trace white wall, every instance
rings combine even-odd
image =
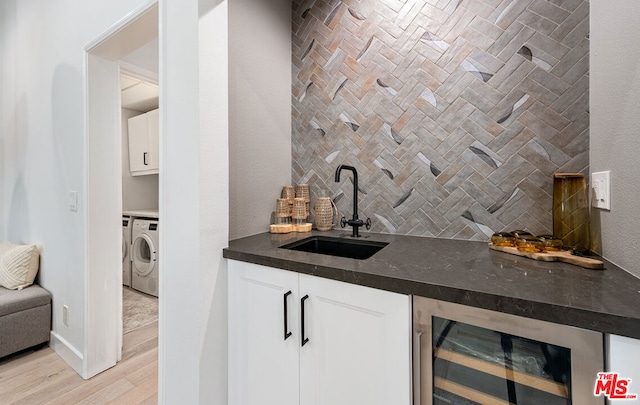
[[[6,145],[10,140],[15,139],[15,121],[14,117],[15,111],[15,84],[14,80],[15,74],[15,64],[8,62],[14,60],[15,56],[16,37],[15,33],[16,27],[16,7],[15,2],[6,2],[0,2],[0,238],[4,241],[6,232],[5,221],[5,185],[8,181],[5,177],[8,167],[6,164],[5,153]]]
[[[84,168],[84,61],[84,46],[140,4],[141,0],[87,1],[69,1],[65,3],[9,0],[0,3],[0,15],[3,20],[0,26],[0,37],[13,43],[13,55],[4,48],[1,57],[3,82],[12,84],[14,90],[2,96],[2,119],[4,154],[3,187],[4,191],[3,234],[12,241],[38,243],[43,246],[39,281],[53,294],[53,331],[81,354],[84,349],[85,236]],[[74,190],[81,195],[78,212],[69,211],[66,204],[68,192]],[[63,304],[69,305],[69,327],[61,322],[61,309]]]
[[[142,113],[140,112],[122,108],[122,188],[123,200],[122,204],[123,210],[130,210],[148,208],[158,208],[159,202],[159,175],[132,176],[129,167],[128,130],[127,120]]]
[[[230,239],[267,231],[271,213],[275,208],[275,199],[279,197],[282,186],[291,183],[291,2],[287,0],[234,0],[229,3],[229,99],[230,209]]]
[[[636,23],[640,17],[640,3],[635,0],[606,1],[596,0],[590,3],[591,10],[590,109],[591,120],[590,133],[590,164],[592,172],[611,170],[611,211],[594,210],[596,226],[600,221],[602,253],[604,257],[639,277],[640,247],[640,166],[637,162],[640,155],[640,55],[637,51],[637,46],[640,41],[640,26]]]

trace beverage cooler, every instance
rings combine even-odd
[[[598,372],[603,372],[603,337],[601,333],[502,313],[414,296],[414,405],[434,405],[449,404],[470,405],[481,404],[548,405],[604,405],[604,398],[594,396],[594,387]]]

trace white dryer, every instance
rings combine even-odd
[[[131,276],[132,270],[130,252],[131,248],[132,228],[133,220],[130,216],[123,215],[122,223],[123,225],[122,252],[122,273],[123,285],[131,287]]]
[[[132,264],[132,288],[157,297],[158,295],[158,248],[159,242],[158,219],[145,219],[135,218],[133,221],[131,254]]]

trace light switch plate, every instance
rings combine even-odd
[[[605,171],[601,172],[595,172],[591,174],[592,205],[593,207],[601,209],[610,210],[611,204],[610,179],[610,171]]]
[[[78,192],[76,191],[70,191],[68,195],[68,202],[69,210],[76,212],[78,211]]]

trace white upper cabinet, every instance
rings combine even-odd
[[[129,159],[130,171],[133,176],[139,175],[158,174],[159,170],[159,108],[131,118],[128,121]]]

